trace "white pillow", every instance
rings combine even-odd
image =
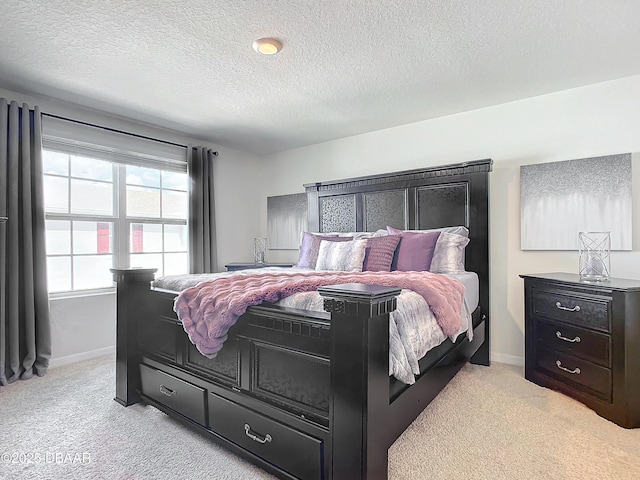
[[[432,260],[429,270],[434,273],[450,274],[461,273],[465,271],[465,247],[469,242],[469,238],[457,234],[449,233],[442,231],[436,243]]]
[[[459,225],[461,226],[455,226],[436,228],[432,229],[420,230],[402,230],[406,232],[425,233],[434,232],[436,231],[455,234],[460,235],[465,237],[469,237],[469,231],[466,227]],[[394,227],[387,226],[387,230]],[[393,233],[390,230],[389,233]]]
[[[345,242],[339,242],[321,241],[315,269],[318,270],[343,271],[362,271],[367,242],[364,238]]]
[[[332,232],[328,234],[323,235],[335,235],[341,237],[351,237],[354,239],[362,239],[371,238],[389,235],[386,229],[380,229],[374,232]]]

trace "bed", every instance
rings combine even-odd
[[[387,450],[467,361],[489,366],[489,178],[491,159],[464,163],[305,185],[309,208],[309,230],[313,232],[371,232],[391,226],[410,231],[462,225],[468,229],[469,243],[465,250],[465,269],[477,276],[476,306],[470,314],[470,335],[458,335],[454,342],[448,338],[419,359],[419,373],[410,385],[389,374],[390,313],[396,310],[401,289],[396,286],[353,282],[326,285],[316,289],[322,300],[323,311],[302,309],[271,302],[249,307],[228,332],[228,337],[214,359],[200,353],[191,341],[173,309],[178,291],[153,287],[154,269],[113,269],[117,289],[117,334],[116,401],[125,406],[140,402],[152,405],[276,476],[288,479],[387,479]]]

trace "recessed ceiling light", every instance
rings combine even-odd
[[[266,55],[273,55],[278,53],[282,48],[282,43],[275,39],[271,38],[261,38],[253,42],[253,47],[255,51],[261,54]]]

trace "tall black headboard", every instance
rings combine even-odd
[[[489,174],[492,168],[492,159],[475,161],[347,179],[305,184],[309,209],[309,230],[319,232],[375,231],[388,225],[401,229],[426,229],[462,225],[466,226],[470,233],[470,242],[466,249],[466,270],[476,272],[480,281],[480,304],[482,316],[489,317]]]

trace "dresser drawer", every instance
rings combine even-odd
[[[590,330],[555,322],[548,322],[539,320],[535,320],[534,325],[534,332],[536,343],[541,344],[548,349],[561,351],[572,354],[605,367],[611,367],[611,362],[610,349],[611,339],[609,335]]]
[[[541,316],[549,319],[561,321],[582,327],[597,329],[606,332],[610,332],[610,310],[611,298],[605,296],[589,295],[566,288],[558,287],[549,289],[533,287],[531,291],[533,312],[537,316]]]
[[[585,392],[609,402],[611,402],[612,394],[612,389],[611,370],[571,355],[560,352],[550,350],[538,346],[535,355],[535,368],[536,370],[560,379],[564,382],[572,385],[577,389]]]
[[[212,430],[298,478],[307,479],[322,479],[322,463],[323,441],[287,426],[214,394],[209,394],[209,425]]]
[[[205,390],[190,383],[184,381],[162,371],[141,364],[140,367],[142,393],[147,396],[189,418],[206,427],[205,404]]]

